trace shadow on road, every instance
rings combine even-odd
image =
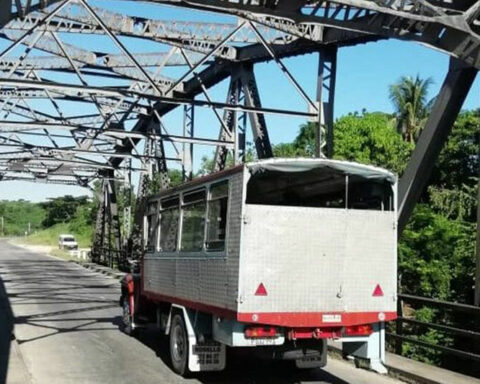
[[[76,271],[70,271],[74,266],[66,266],[64,261],[47,260],[36,257],[22,257],[21,260],[15,259],[2,260],[0,267],[0,384],[5,384],[13,325],[34,327],[38,332],[28,332],[28,337],[18,337],[16,342],[20,345],[53,336],[60,333],[120,330],[121,319],[116,282],[104,280],[100,277],[93,274],[80,274]],[[305,372],[292,370],[280,362],[271,362],[255,359],[248,351],[237,350],[228,352],[226,371],[196,374],[192,378],[203,384],[219,384],[223,383],[234,384],[286,384],[318,382],[325,382],[333,384],[347,384],[346,382],[322,370],[307,371]],[[155,329],[147,329],[140,332],[136,339],[152,350],[166,365],[170,366],[169,346],[168,339]],[[15,306],[17,317],[13,319],[10,302]],[[4,282],[9,289],[7,294]],[[30,311],[31,306],[38,310]],[[118,316],[111,315],[118,312]]]
[[[64,261],[46,260],[25,257],[20,259],[1,260],[0,273],[0,330],[1,334],[0,343],[0,384],[4,384],[5,380],[2,376],[6,371],[8,359],[8,352],[10,344],[10,338],[6,343],[7,333],[11,335],[14,325],[26,325],[44,330],[37,335],[29,338],[16,338],[19,345],[52,336],[60,333],[90,331],[101,331],[118,329],[118,323],[112,323],[113,319],[103,310],[107,311],[118,307],[118,301],[108,297],[112,295],[112,283],[102,283],[97,276],[77,276],[68,273]],[[14,319],[11,309],[10,302],[22,307],[28,314],[18,314]],[[46,309],[33,313],[26,310],[29,306]],[[8,284],[8,295],[5,287],[4,282]],[[98,315],[98,311],[105,316]]]
[[[5,384],[10,353],[11,343],[13,336],[13,315],[4,284],[0,277],[0,384]]]
[[[331,384],[348,384],[347,382],[321,369],[311,370],[296,370],[285,364],[281,361],[268,361],[259,359],[252,356],[250,351],[242,349],[236,350],[229,349],[227,355],[227,367],[225,371],[193,374],[192,377],[202,383],[208,384],[290,384],[316,382],[325,382]],[[165,365],[170,366],[169,342],[168,337],[153,329],[146,329],[139,332],[136,339],[154,351],[158,357],[162,360]],[[119,317],[117,321],[122,321]]]

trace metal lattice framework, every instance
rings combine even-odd
[[[317,155],[332,156],[334,103],[338,48],[391,38],[416,42],[451,55],[451,64],[433,111],[400,184],[400,228],[404,227],[480,67],[480,2],[471,0],[346,0],[324,1],[278,0],[160,0],[144,2],[145,14],[138,16],[142,9],[119,12],[104,2],[81,0],[0,0],[0,38],[6,45],[0,55],[0,180],[23,180],[89,186],[96,179],[103,179],[95,247],[99,250],[113,242],[119,251],[121,241],[106,239],[105,233],[119,234],[114,180],[131,180],[131,171],[140,172],[137,208],[141,209],[154,173],[161,174],[161,187],[168,187],[168,164],[179,163],[185,178],[192,175],[195,146],[213,146],[215,153],[214,170],[224,169],[230,152],[235,163],[245,158],[245,136],[249,125],[258,158],[272,157],[272,152],[265,115],[297,116],[317,122]],[[272,61],[305,103],[304,111],[296,111],[262,106],[258,81],[255,77],[255,64]],[[310,97],[284,63],[284,58],[311,53],[319,53],[316,96]],[[211,137],[198,137],[194,124],[195,109],[210,109],[214,120]],[[221,22],[178,20],[173,16],[163,20],[155,15],[178,14],[176,8],[199,13],[198,20],[210,20],[212,13],[220,14]],[[166,114],[179,108],[183,109],[183,131],[174,133],[165,125]],[[229,80],[226,97],[219,102],[212,95],[212,87]],[[132,232],[138,237],[141,215],[138,211]]]

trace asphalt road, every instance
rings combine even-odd
[[[395,380],[356,368],[344,361],[330,359],[325,369],[301,373],[289,371],[280,364],[271,364],[235,355],[227,363],[228,369],[223,372],[200,374],[185,380],[172,372],[168,364],[169,358],[166,338],[152,330],[142,332],[138,338],[131,338],[119,331],[121,309],[118,305],[119,285],[115,280],[87,270],[75,264],[25,250],[0,240],[0,278],[3,282],[15,319],[14,332],[22,356],[33,382],[37,384],[132,383],[144,384],[195,383],[211,384],[216,383],[260,383],[291,384],[295,383],[368,384],[394,384]]]

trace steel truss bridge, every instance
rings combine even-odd
[[[480,1],[467,0],[149,0],[147,10],[155,9],[155,19],[149,14],[138,15],[143,8],[123,7],[120,13],[108,1],[72,0],[0,0],[0,38],[8,43],[0,55],[0,180],[23,180],[74,185],[91,188],[94,179],[102,182],[93,253],[96,262],[124,265],[128,244],[138,245],[144,200],[151,180],[157,176],[163,189],[169,186],[168,168],[175,164],[181,166],[185,177],[191,177],[194,146],[210,146],[215,150],[214,169],[224,169],[229,155],[236,163],[244,161],[246,131],[251,132],[258,158],[272,157],[272,150],[265,115],[298,116],[317,123],[316,142],[318,155],[332,156],[334,135],[333,120],[338,49],[391,38],[415,42],[450,55],[450,65],[430,116],[399,186],[399,228],[403,229],[417,201],[480,67]],[[254,70],[256,64],[274,62],[305,104],[303,111],[263,106]],[[121,239],[115,181],[130,182],[133,171],[140,175],[134,226],[129,230],[130,207],[126,207],[124,239],[131,238],[130,242]],[[312,99],[284,63],[285,58],[305,54],[318,54],[318,72],[312,73],[317,83],[316,97]],[[213,113],[210,137],[199,137],[194,124],[194,111],[205,108]],[[210,20],[212,12],[231,22],[201,22],[161,17],[167,8],[172,15],[180,13],[176,8],[198,13],[198,20]],[[184,111],[183,133],[171,133],[165,121],[167,114],[180,108]],[[221,101],[213,98],[211,88],[224,81],[229,81],[228,92]],[[135,46],[148,47],[148,51],[134,50]],[[480,301],[480,283],[476,296]]]

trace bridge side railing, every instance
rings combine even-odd
[[[405,294],[398,294],[398,317],[395,325],[386,332],[387,340],[396,354],[402,355],[405,342],[428,350],[438,352],[472,362],[480,362],[480,322],[480,307]],[[441,321],[429,322],[416,319],[411,315],[417,309],[426,307],[441,312]],[[442,345],[424,340],[417,336],[430,330],[436,330],[451,340],[451,345]],[[460,326],[455,319],[467,319],[467,323],[462,321]]]
[[[91,252],[91,262],[104,266],[121,270],[125,269],[127,253],[127,251],[123,249],[119,250],[112,247],[104,247],[100,248],[97,248]]]

